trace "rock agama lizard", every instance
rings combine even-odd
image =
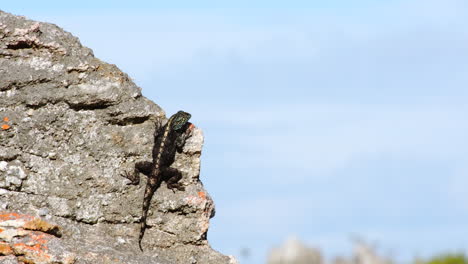
[[[146,222],[148,211],[152,197],[163,181],[167,182],[167,187],[172,190],[177,189],[183,192],[184,188],[179,181],[183,177],[180,171],[169,166],[174,162],[176,151],[181,152],[186,140],[191,134],[192,123],[188,122],[191,116],[188,112],[178,111],[176,114],[172,115],[164,126],[158,123],[154,135],[154,145],[152,153],[153,162],[145,161],[136,162],[133,173],[126,172],[125,177],[131,180],[132,184],[139,184],[139,173],[142,173],[148,177],[144,195],[141,222],[139,237],[138,241],[140,250],[142,250],[141,242],[147,226]]]

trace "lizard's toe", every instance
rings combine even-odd
[[[126,184],[129,185],[138,185],[139,183],[139,177],[136,177],[132,174],[127,171],[123,172],[125,173],[120,173],[120,177],[121,176],[129,180],[130,180],[130,182]]]
[[[175,194],[175,189],[179,190],[180,191],[185,191],[185,187],[182,185],[178,183],[174,183],[176,184],[168,184],[167,187],[173,191]]]

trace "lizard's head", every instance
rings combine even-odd
[[[183,111],[178,111],[175,115],[174,113],[173,119],[171,124],[173,129],[176,130],[180,130],[188,121],[191,117],[191,114],[188,113]]]

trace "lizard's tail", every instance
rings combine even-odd
[[[143,252],[142,246],[141,244],[142,238],[143,238],[146,227],[146,224],[144,220],[143,222],[142,220],[141,225],[139,236],[138,242],[140,250]]]
[[[146,228],[146,222],[147,214],[149,206],[149,200],[145,200],[143,206],[143,212],[142,219],[140,225],[140,229],[138,241],[140,250],[143,252],[143,250],[141,244]]]
[[[145,192],[145,196],[143,201],[142,216],[140,226],[139,238],[138,241],[140,250],[143,251],[141,244],[147,225],[146,226],[146,221],[148,212],[150,205],[151,198],[155,190],[152,186],[154,184],[147,184]],[[153,179],[149,178],[148,181],[152,180]]]
[[[140,230],[139,237],[139,247],[142,252],[143,250],[141,244],[141,242],[145,232],[147,226],[146,225],[147,216],[150,205],[151,199],[155,191],[159,186],[160,184],[159,177],[148,177],[148,182],[146,186],[143,202],[142,214]],[[155,172],[154,175],[158,175],[159,172]]]

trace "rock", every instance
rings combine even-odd
[[[308,247],[296,238],[291,238],[286,241],[284,245],[278,248],[272,249],[269,255],[267,263],[270,264],[323,264],[321,253],[316,249]]]
[[[165,120],[165,114],[161,108],[141,95],[141,89],[114,65],[107,64],[94,57],[91,50],[81,45],[78,39],[55,25],[33,21],[0,11],[0,201],[2,213],[0,219],[0,247],[1,263],[211,263],[235,263],[234,259],[214,251],[208,244],[207,235],[209,220],[214,214],[214,204],[199,179],[200,159],[203,137],[201,130],[196,128],[184,147],[183,153],[177,154],[174,166],[182,171],[186,191],[174,193],[163,184],[153,198],[143,244],[144,252],[139,251],[137,242],[143,194],[146,181],[144,176],[139,186],[128,185],[128,180],[120,175],[133,168],[135,161],[150,160],[155,122]]]

